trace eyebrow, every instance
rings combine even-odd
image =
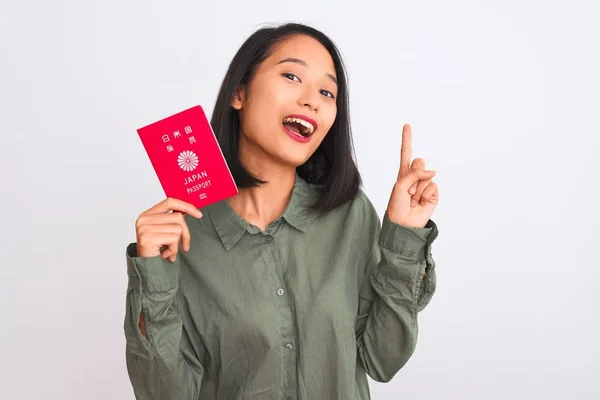
[[[304,61],[303,60],[291,57],[288,57],[278,62],[277,64],[288,63],[286,62],[295,63],[304,66],[308,66],[308,64]],[[326,76],[330,79],[338,86],[338,82],[336,78],[331,74],[326,72]]]

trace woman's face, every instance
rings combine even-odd
[[[243,87],[232,101],[232,107],[240,111],[241,130],[240,155],[243,163],[250,167],[259,167],[266,157],[277,164],[294,167],[304,164],[316,150],[333,124],[337,113],[337,87],[334,63],[329,53],[317,40],[305,35],[295,35],[289,37],[275,48],[272,53],[258,68],[246,91]]]

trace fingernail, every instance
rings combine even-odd
[[[411,202],[411,206],[414,207],[415,207],[416,203],[416,200],[412,199]]]

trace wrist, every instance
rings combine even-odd
[[[406,228],[423,228],[427,226],[427,221],[423,222],[418,222],[409,219],[405,217],[400,216],[399,213],[390,208],[386,211],[385,215],[388,220],[396,224]]]

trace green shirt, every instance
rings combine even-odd
[[[431,244],[437,236],[437,227],[431,219],[425,228],[407,228],[391,222],[385,215],[381,222],[372,204],[363,192],[354,200],[320,217],[307,207],[316,195],[315,187],[297,177],[292,196],[284,213],[263,232],[237,215],[225,200],[203,209],[204,218],[185,217],[191,233],[191,248],[188,253],[180,249],[175,264],[157,257],[137,258],[135,242],[127,247],[128,284],[125,324],[127,370],[137,399],[142,400],[238,400],[309,400],[324,399],[362,400],[370,398],[367,375],[376,381],[387,382],[403,367],[415,350],[418,332],[417,315],[430,301],[436,287],[435,264],[431,255]],[[144,314],[148,339],[139,330],[140,312]]]

